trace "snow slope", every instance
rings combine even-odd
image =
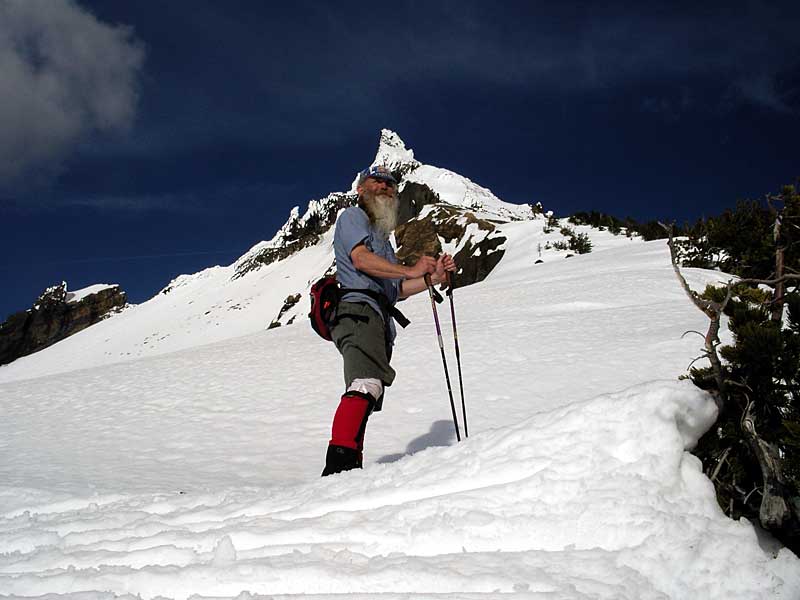
[[[504,202],[498,198],[489,190],[454,172],[438,167],[427,165],[422,165],[407,176],[403,183],[413,182],[424,184],[437,192],[442,202],[455,206],[461,206],[473,211],[480,218],[496,218],[512,220],[527,219],[531,217],[531,205],[518,205]]]
[[[664,241],[645,243],[595,232],[595,252],[567,259],[545,251],[543,264],[533,264],[546,237],[541,219],[505,224],[506,256],[484,282],[455,292],[470,431],[469,439],[456,445],[428,300],[417,295],[402,306],[413,325],[399,334],[394,363],[400,376],[367,429],[365,470],[319,479],[330,423],[342,387],[339,359],[332,346],[318,339],[304,323],[269,331],[256,330],[211,343],[124,361],[94,349],[100,338],[76,335],[71,349],[96,366],[77,370],[80,360],[64,369],[53,354],[37,353],[3,378],[0,397],[0,597],[34,597],[52,593],[90,599],[119,597],[288,598],[506,598],[569,599],[800,598],[800,561],[788,551],[762,549],[752,525],[724,517],[697,459],[686,452],[713,421],[716,409],[708,396],[677,377],[700,351],[700,341],[682,332],[704,327],[704,316],[687,302],[672,273]],[[324,244],[256,272],[262,279],[229,284],[212,269],[203,275],[209,298],[192,297],[192,302],[219,303],[212,286],[225,284],[230,298],[258,297],[258,285],[279,287],[301,271],[288,263],[324,265]],[[151,317],[179,332],[182,306],[162,302]],[[700,289],[719,274],[688,269],[689,283]],[[439,312],[449,341],[449,311],[444,305]],[[107,321],[126,328],[124,314]],[[448,342],[451,376],[456,365]]]
[[[144,303],[130,307],[107,319],[31,356],[23,357],[7,365],[0,366],[0,382],[64,372],[168,353],[205,344],[238,337],[265,329],[278,313],[288,295],[307,290],[312,280],[325,272],[332,262],[331,230],[318,245],[306,249],[287,260],[273,263],[240,278],[234,278],[235,265],[210,268],[196,274],[182,276],[171,282],[169,293],[161,293]]]

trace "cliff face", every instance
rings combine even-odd
[[[116,286],[95,286],[82,292],[68,292],[66,281],[60,284],[46,289],[30,309],[16,313],[0,325],[0,364],[7,364],[19,358],[47,347],[101,320],[114,311],[121,309],[127,304],[126,294]]]

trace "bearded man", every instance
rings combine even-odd
[[[396,374],[390,363],[396,331],[394,320],[406,321],[394,306],[396,302],[426,289],[425,275],[430,275],[433,284],[444,283],[447,271],[455,271],[455,262],[450,255],[444,254],[438,259],[423,255],[414,266],[399,265],[389,238],[396,225],[398,204],[397,182],[389,170],[381,165],[361,171],[357,182],[358,206],[346,209],[337,219],[334,241],[338,283],[345,291],[339,303],[331,336],[344,361],[345,392],[335,413],[323,476],[362,467],[363,445],[367,421],[371,414],[381,410],[385,387],[392,385]]]

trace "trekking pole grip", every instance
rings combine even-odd
[[[435,288],[432,282],[431,275],[427,272],[424,276],[424,280],[428,289],[432,299],[438,303],[442,303],[443,299],[441,295]]]

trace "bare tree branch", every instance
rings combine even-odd
[[[718,407],[722,408],[722,398],[724,397],[725,383],[724,373],[721,361],[717,353],[716,349],[719,344],[719,333],[721,316],[732,295],[732,284],[729,282],[725,300],[721,303],[704,299],[698,294],[692,290],[680,270],[677,252],[675,245],[672,226],[667,226],[662,223],[658,223],[669,233],[668,241],[673,269],[682,287],[695,306],[705,314],[710,320],[709,328],[704,337],[705,343],[705,348],[708,358],[711,363],[718,389],[721,393],[715,397]]]
[[[715,480],[719,473],[719,472],[726,461],[729,454],[731,450],[731,446],[725,449],[722,455],[719,459],[717,464],[710,478],[712,482]]]
[[[702,333],[695,330],[688,330],[682,334],[681,339],[683,339],[687,334],[692,333],[699,335],[702,338],[706,337],[704,336],[706,335]]]
[[[763,495],[758,486],[755,486],[753,490],[752,489],[744,499],[743,501],[746,505],[753,493],[758,493],[763,496]]]
[[[691,369],[695,362],[702,359],[707,358],[706,354],[704,353],[703,355],[695,358],[691,361],[687,367],[687,371]]]
[[[748,278],[740,279],[735,282],[737,284],[753,284],[760,285],[760,284],[772,286],[781,283],[789,281],[800,281],[800,274],[791,273],[793,274],[786,274],[781,277],[770,279],[760,279]]]

